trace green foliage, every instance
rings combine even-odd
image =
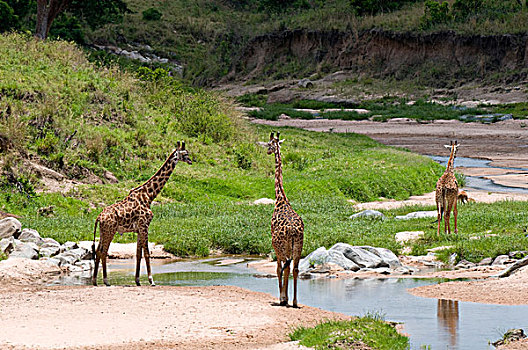
[[[264,107],[266,104],[268,96],[267,95],[259,94],[245,94],[240,96],[236,97],[236,102],[246,107]]]
[[[7,3],[4,1],[0,1],[0,32],[2,32],[15,28],[17,24],[18,20],[18,16],[16,16],[14,11],[12,7]]]
[[[84,44],[84,32],[80,20],[76,17],[68,13],[63,13],[55,20],[49,34],[50,38],[59,38],[68,41],[74,41],[80,44]]]
[[[158,10],[154,8],[151,7],[142,12],[143,18],[144,20],[149,21],[157,21],[161,19],[162,15],[162,13]]]
[[[386,350],[410,349],[409,338],[399,334],[395,328],[378,317],[368,315],[363,317],[358,318],[348,321],[328,321],[320,323],[313,328],[300,327],[294,330],[290,335],[290,340],[299,340],[301,345],[317,349],[344,348],[346,349],[359,347]]]
[[[455,0],[452,6],[453,17],[457,20],[465,20],[469,17],[476,14],[481,10],[483,6],[484,0]]]
[[[422,28],[426,29],[439,24],[444,24],[450,22],[452,18],[450,12],[449,5],[447,1],[442,2],[438,2],[434,0],[426,0],[424,14],[421,19]]]
[[[401,9],[404,4],[409,2],[413,2],[417,0],[413,0],[357,0],[350,0],[351,4],[355,11],[359,16],[371,15],[375,15],[379,13],[385,13],[395,11]]]

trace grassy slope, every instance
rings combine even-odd
[[[237,118],[228,101],[201,91],[191,91],[172,80],[145,82],[115,69],[97,68],[87,62],[79,50],[64,42],[37,42],[19,35],[0,36],[0,62],[8,62],[0,66],[0,135],[11,143],[10,151],[0,154],[3,175],[8,171],[35,184],[38,179],[21,166],[24,152],[73,178],[82,179],[83,171],[103,174],[105,170],[113,171],[122,182],[114,185],[85,185],[66,193],[43,194],[30,199],[6,185],[6,176],[1,176],[0,209],[24,216],[23,224],[60,241],[92,239],[93,223],[101,208],[123,198],[130,189],[149,178],[161,164],[177,139],[185,139],[195,161],[193,165],[179,164],[157,201],[162,204],[153,207],[155,217],[151,225],[150,240],[162,243],[179,255],[204,255],[216,248],[233,253],[267,253],[271,251],[269,228],[272,206],[253,206],[250,202],[262,197],[273,198],[273,158],[253,142],[266,140],[271,130],[267,127],[246,124]],[[427,158],[384,146],[366,137],[354,134],[328,134],[285,128],[280,131],[286,139],[283,148],[285,188],[294,208],[302,215],[306,225],[305,254],[322,245],[329,246],[337,242],[380,246],[399,251],[393,233],[406,230],[426,230],[426,239],[415,246],[415,252],[442,244],[455,244],[464,257],[475,259],[526,247],[523,216],[528,207],[526,203],[478,204],[460,208],[460,238],[436,237],[435,225],[428,220],[396,221],[391,218],[414,208],[386,212],[388,220],[348,220],[354,211],[347,199],[372,200],[381,197],[401,199],[432,190],[442,168]],[[502,236],[487,238],[488,245],[468,238],[472,235],[484,233],[490,229]],[[55,205],[55,217],[48,218],[37,215],[37,208]],[[136,240],[134,234],[124,234],[118,241],[129,242]],[[68,144],[63,140],[77,129],[77,135]],[[43,133],[41,120],[46,121]],[[60,163],[55,157],[62,154]]]

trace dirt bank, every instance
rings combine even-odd
[[[5,349],[148,349],[171,349],[175,348],[198,349],[265,348],[279,349],[298,348],[291,344],[275,345],[289,341],[287,333],[296,325],[311,325],[323,319],[346,318],[346,316],[305,306],[297,309],[274,306],[275,298],[267,294],[254,292],[236,287],[122,287],[27,287],[5,286],[0,289],[0,303],[2,310],[0,317],[0,348]]]
[[[491,279],[480,281],[458,282],[450,282],[426,286],[410,289],[409,292],[414,295],[423,297],[434,298],[493,304],[516,305],[528,305],[528,268],[526,267],[509,277],[500,279]]]

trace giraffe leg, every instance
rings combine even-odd
[[[279,299],[282,295],[282,264],[280,259],[278,257],[277,259],[277,274],[279,289]]]
[[[293,268],[293,278],[294,292],[293,303],[293,307],[296,308],[298,307],[297,300],[297,282],[299,270],[298,267],[299,262],[299,258],[295,258],[297,259],[294,259]]]
[[[437,236],[439,236],[440,232],[441,219],[442,219],[441,209],[437,204]]]
[[[284,305],[284,306],[288,305],[288,284],[290,272],[290,265],[289,265],[284,269],[283,276],[283,282],[280,305]]]
[[[98,272],[99,262],[101,258],[101,242],[99,242],[95,255],[95,259],[94,268],[92,279],[92,284],[95,286],[97,286],[97,276]]]
[[[142,255],[142,243],[140,239],[140,235],[138,234],[137,246],[136,255],[136,264],[135,281],[137,286],[140,286],[140,266]]]
[[[107,278],[107,266],[106,264],[109,247],[113,236],[109,239],[107,238],[103,238],[103,240],[100,244],[101,248],[100,249],[100,254],[103,273],[103,281],[106,286],[110,286],[110,285]]]
[[[107,250],[101,254],[102,267],[103,271],[103,281],[106,286],[110,286],[110,285],[107,278],[107,269],[106,262],[107,254]]]
[[[150,259],[150,254],[148,244],[148,240],[147,240],[144,245],[143,249],[146,265],[148,277],[149,282],[151,286],[155,286],[151,272]]]
[[[456,234],[458,234],[457,221],[458,210],[457,209],[457,204],[455,200],[453,212],[454,216],[454,227],[455,225],[454,232]]]
[[[453,208],[453,202],[449,200],[447,208],[445,215],[446,226],[448,234],[451,234],[450,223],[450,215]]]

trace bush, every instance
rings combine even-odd
[[[445,1],[441,3],[433,0],[426,0],[424,14],[421,19],[421,25],[424,30],[431,27],[434,25],[447,23],[451,21],[452,17],[450,13],[449,4]]]
[[[456,20],[465,20],[470,16],[475,14],[480,11],[483,5],[483,0],[455,0],[452,6],[452,10],[453,16]]]
[[[0,32],[6,31],[12,29],[16,26],[18,21],[18,17],[15,14],[13,8],[3,1],[0,1]]]
[[[161,19],[162,15],[162,13],[158,10],[154,8],[150,8],[142,12],[143,18],[144,20],[151,21],[156,21]]]
[[[374,15],[379,13],[383,13],[390,12],[400,9],[406,2],[415,2],[411,0],[405,0],[401,1],[395,0],[351,0],[351,4],[357,14],[361,16],[366,15]]]

